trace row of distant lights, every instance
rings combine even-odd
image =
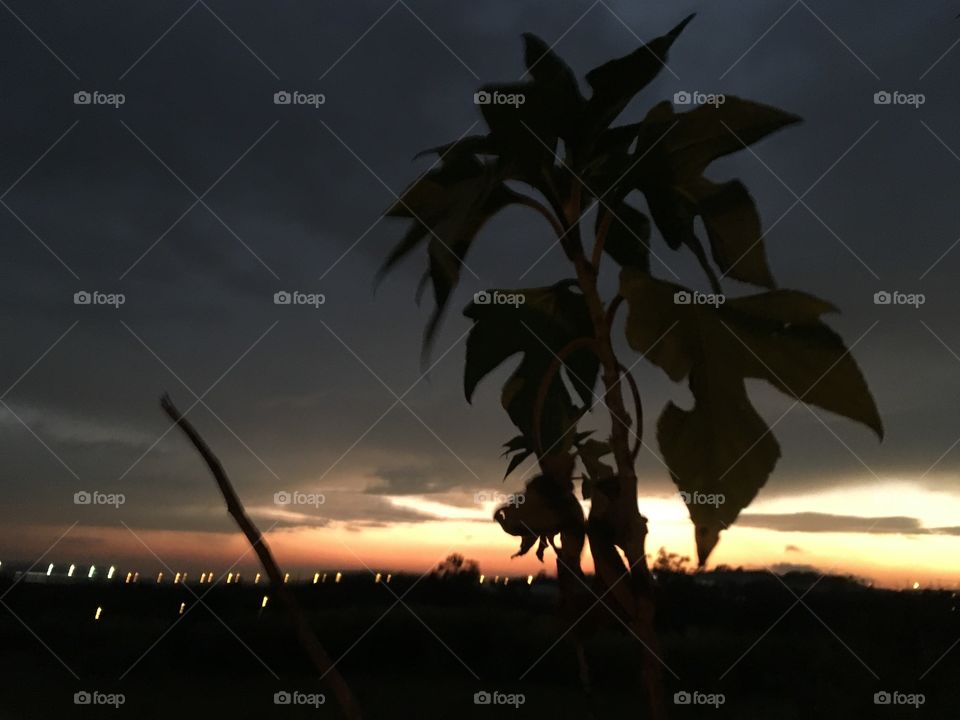
[[[213,583],[215,572],[201,572],[199,584]],[[316,572],[313,577],[312,584],[325,583],[328,576],[327,573]],[[229,572],[227,575],[226,584],[239,583],[241,578],[240,573]],[[139,572],[132,571],[127,573],[124,583],[139,582]],[[177,572],[174,577],[173,583],[178,584],[187,580],[187,572]],[[110,566],[107,573],[107,579],[113,579],[116,573],[116,566]],[[91,565],[87,574],[88,579],[94,578],[96,574],[96,565]],[[67,577],[74,577],[76,570],[76,564],[71,564],[68,570]],[[377,585],[384,579],[382,573],[377,572],[373,580]],[[45,576],[51,576],[55,567],[54,563],[49,563]],[[342,572],[336,572],[334,583],[340,583],[342,579]],[[527,585],[533,585],[534,575],[528,575],[526,579]],[[157,584],[161,583],[165,573],[161,571],[157,576]],[[257,572],[253,584],[259,584],[262,574]],[[487,578],[482,573],[479,577],[479,584],[484,584]],[[493,584],[499,584],[502,577],[498,575],[493,578]],[[385,579],[386,583],[390,583],[392,579],[392,574],[387,574]],[[289,582],[290,574],[286,573],[283,580],[285,584]],[[503,582],[504,586],[508,585],[510,578],[505,576]],[[914,589],[918,589],[920,584],[914,583]]]
[[[313,584],[324,583],[328,574],[316,572],[313,578]],[[261,611],[267,607],[269,602],[269,595],[263,595],[260,606]],[[234,582],[239,582],[239,573],[234,577],[234,573],[228,573],[227,584]],[[186,573],[177,573],[174,580],[174,585],[186,579]],[[94,620],[99,621],[102,615],[103,608],[98,606],[95,612]],[[384,580],[382,573],[375,573],[374,583],[378,584]],[[183,615],[186,608],[186,603],[181,601],[178,614]],[[531,574],[526,577],[527,586],[532,585],[534,578]],[[335,583],[340,583],[342,576],[342,572],[337,572],[335,576]],[[487,576],[479,575],[479,584],[484,584]],[[385,583],[390,583],[392,579],[392,574],[386,574]],[[207,573],[201,573],[200,583],[204,584]],[[254,583],[259,583],[262,574],[257,572]],[[493,578],[493,584],[500,584],[500,575]],[[508,585],[510,578],[504,576],[503,581],[504,586]],[[163,573],[159,572],[157,580],[158,584],[162,581]],[[284,577],[284,584],[288,583],[290,575],[286,573]],[[112,565],[107,577],[111,579],[114,569]],[[138,573],[133,573],[133,582],[137,581]],[[129,572],[126,580],[128,584],[131,580],[131,574]],[[93,577],[93,566],[88,577]],[[214,573],[210,572],[208,576],[212,579]]]
[[[215,575],[213,571],[201,573],[199,584],[213,583]],[[125,584],[135,583],[139,582],[139,571],[129,571],[125,578]],[[392,573],[388,573],[385,578],[378,571],[373,578],[376,585],[384,581],[388,584],[392,581]],[[316,572],[313,577],[313,584],[325,583],[329,574]],[[240,583],[240,573],[228,572],[226,584]],[[173,584],[178,584],[187,580],[187,572],[177,572],[174,577]],[[95,609],[94,620],[99,621],[104,613],[101,605]],[[113,579],[116,573],[116,566],[110,566],[107,572],[107,580]],[[91,565],[87,574],[87,579],[93,579],[96,574],[96,565]],[[260,606],[261,610],[266,608],[269,602],[269,595],[263,595]],[[74,577],[76,572],[76,564],[71,564],[68,569],[67,577]],[[51,576],[55,567],[55,563],[49,563],[45,576]],[[184,615],[186,608],[186,603],[182,601],[179,607],[178,615]],[[343,577],[341,572],[336,572],[334,579],[335,583],[339,584]],[[534,578],[531,574],[526,577],[527,586],[532,585]],[[157,574],[157,585],[162,582],[164,575],[162,571]],[[257,572],[253,584],[259,584],[262,574]],[[482,573],[479,577],[479,584],[483,585],[487,578]],[[499,584],[502,578],[498,575],[493,578],[493,584]],[[286,573],[283,580],[285,584],[289,583],[290,574]],[[503,582],[504,587],[509,584],[510,578],[505,576]]]
[[[212,583],[215,574],[211,571],[202,573],[199,580],[200,584]],[[235,573],[231,572],[227,575],[226,584],[240,583],[240,572]],[[313,584],[326,583],[327,573],[316,572],[313,577]],[[139,582],[139,573],[135,571],[127,572],[125,583]],[[187,581],[187,573],[176,572],[174,579],[174,584]],[[96,565],[91,565],[87,574],[88,579],[94,578],[96,573]],[[115,566],[110,566],[107,573],[107,579],[113,579],[116,572]],[[67,577],[74,577],[77,565],[71,564],[68,570]],[[382,573],[376,573],[374,580],[378,585],[383,578]],[[47,577],[52,575],[54,564],[50,563],[46,572]],[[335,576],[335,583],[340,583],[342,578],[342,572],[337,572]],[[533,585],[534,575],[528,575],[526,579],[527,585]],[[259,584],[262,574],[257,572],[253,583]],[[919,582],[913,582],[912,590],[918,590],[922,587]],[[161,584],[164,574],[161,570],[157,577],[157,583]],[[485,584],[486,577],[482,573],[479,577],[479,584]],[[498,574],[493,580],[493,584],[499,584],[501,578]],[[290,574],[286,573],[284,577],[284,584],[289,582]],[[503,577],[504,587],[509,583],[510,577]],[[391,583],[392,574],[386,574],[386,582]],[[266,608],[266,596],[262,606]]]
[[[526,579],[526,585],[532,585],[534,579],[534,575],[528,575]],[[479,584],[484,584],[486,579],[485,575],[481,574],[479,577]],[[498,575],[493,578],[493,584],[499,584],[501,579],[502,578]],[[510,578],[505,576],[503,579],[503,585],[505,586],[509,584]]]
[[[200,584],[214,583],[215,572],[201,573],[199,580]],[[241,576],[239,572],[230,572],[227,576],[226,584],[240,583]],[[139,582],[139,572],[131,571],[126,574],[125,583]],[[188,574],[184,572],[176,572],[172,583],[178,584],[187,580]],[[317,573],[313,576],[313,584],[326,581],[327,573]],[[95,565],[91,565],[86,577],[91,580],[95,577],[97,569]],[[71,564],[68,569],[67,577],[75,577],[77,568],[75,564]],[[107,579],[113,579],[116,573],[116,566],[110,566],[107,572]],[[45,576],[51,577],[55,567],[55,563],[49,563]],[[342,572],[336,572],[334,583],[340,583],[342,579]],[[165,573],[161,571],[157,576],[156,583],[161,584]],[[257,572],[253,583],[259,584],[262,574]],[[291,575],[287,572],[284,577],[284,583],[288,583]],[[376,579],[377,584],[381,579],[381,574],[377,572]],[[392,579],[392,574],[387,574],[387,583]]]

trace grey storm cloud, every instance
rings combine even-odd
[[[0,321],[5,342],[0,357],[0,450],[5,497],[0,522],[63,521],[73,516],[61,499],[84,485],[128,494],[126,523],[179,528],[201,523],[189,510],[211,498],[210,478],[156,406],[161,391],[169,390],[220,454],[250,505],[262,505],[277,488],[340,488],[362,497],[330,514],[357,523],[417,518],[376,498],[376,494],[433,493],[500,483],[500,445],[514,433],[499,405],[499,375],[482,383],[472,407],[462,399],[463,318],[451,311],[435,346],[436,366],[423,378],[419,357],[421,331],[431,309],[412,302],[420,266],[404,265],[373,294],[373,273],[402,230],[381,214],[401,189],[430,163],[415,152],[479,129],[472,94],[482,82],[517,79],[522,71],[521,32],[533,31],[555,46],[580,74],[670,28],[690,10],[700,13],[675,46],[668,67],[624,116],[636,120],[651,105],[682,90],[735,94],[775,104],[802,116],[806,122],[712,168],[714,177],[741,177],[754,193],[768,229],[768,256],[782,286],[809,289],[845,310],[831,321],[851,344],[874,389],[888,430],[885,442],[818,410],[814,415],[771,390],[750,386],[761,412],[776,428],[785,455],[763,495],[789,494],[875,476],[920,477],[930,486],[953,491],[960,450],[946,453],[960,432],[960,338],[955,321],[959,251],[948,251],[960,233],[954,208],[960,187],[957,74],[960,50],[947,53],[958,32],[953,4],[937,1],[912,7],[888,0],[863,8],[819,1],[787,7],[758,0],[688,4],[495,2],[308,3],[280,1],[121,6],[10,2],[0,27],[3,161],[0,165]],[[480,288],[548,284],[570,272],[556,251],[537,262],[551,241],[538,220],[512,210],[486,227],[454,307]],[[685,390],[641,364],[648,438],[653,438],[658,408],[669,398],[690,402]],[[873,305],[877,290],[926,293],[921,309]],[[926,94],[922,108],[875,105],[874,93],[884,90]],[[639,469],[652,494],[671,485],[660,463],[644,452]],[[279,290],[325,294],[320,307],[273,305]],[[122,307],[74,305],[74,292],[124,293]],[[73,104],[78,91],[124,94],[121,107]],[[275,105],[276,91],[323,93],[323,105]],[[656,252],[685,279],[693,278],[693,264],[660,245]],[[602,283],[611,292],[617,279],[608,272]]]
[[[943,527],[925,528],[919,519],[905,516],[873,517],[855,516],[810,512],[777,514],[743,513],[736,522],[742,527],[750,527],[767,529],[784,532],[805,532],[812,533],[827,532],[881,534],[923,535],[960,535],[960,527]],[[799,551],[799,547],[787,546],[788,550]]]

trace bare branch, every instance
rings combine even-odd
[[[208,466],[224,498],[227,509],[255,551],[274,589],[294,624],[297,637],[322,679],[329,687],[337,699],[346,717],[352,720],[360,720],[361,714],[359,706],[349,687],[320,643],[295,597],[285,584],[282,574],[262,534],[247,514],[219,460],[197,431],[175,406],[167,393],[161,397],[161,407],[171,420],[176,423],[192,443]]]

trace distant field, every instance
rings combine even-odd
[[[948,592],[888,592],[825,578],[803,597],[813,577],[787,578],[791,589],[806,603],[793,606],[797,598],[774,577],[731,575],[697,583],[687,576],[667,576],[662,583],[663,604],[659,619],[670,699],[679,691],[723,694],[723,706],[671,706],[671,717],[800,720],[840,718],[955,718],[960,716],[960,645],[918,680],[960,636],[960,600]],[[218,586],[203,599],[210,609],[198,605],[187,587],[146,584],[17,585],[3,600],[27,627],[0,607],[0,655],[4,719],[73,717],[200,718],[337,718],[332,698],[318,708],[274,705],[276,691],[324,692],[314,679],[279,606],[273,600],[261,611],[263,585]],[[359,696],[367,718],[573,718],[639,717],[634,694],[638,642],[600,606],[566,636],[549,581],[505,587],[424,579],[402,603],[390,608],[414,579],[395,576],[389,588],[366,577],[346,577],[341,585],[303,585],[296,588],[322,640]],[[592,631],[586,644],[595,683],[591,700],[580,689],[572,639],[579,629]],[[73,705],[74,692],[124,693],[126,703],[119,709]],[[885,690],[925,694],[921,708],[874,705],[874,693]],[[521,707],[474,705],[474,694],[481,690],[524,694]],[[181,603],[186,603],[184,617],[174,628]],[[93,619],[97,606],[104,608],[99,622]],[[7,576],[0,585],[4,593],[12,581]],[[80,677],[77,681],[53,653]],[[191,587],[200,596],[210,587]]]

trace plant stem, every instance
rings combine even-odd
[[[628,436],[630,421],[620,384],[622,366],[616,356],[611,340],[610,323],[613,313],[608,313],[597,287],[597,276],[602,247],[610,223],[601,223],[594,251],[594,263],[586,259],[580,235],[580,226],[582,209],[580,184],[576,183],[564,211],[569,229],[563,240],[564,249],[574,265],[595,332],[595,348],[601,364],[601,378],[604,385],[604,399],[611,421],[610,441],[617,467],[618,487],[615,496],[607,496],[601,491],[593,495],[587,531],[598,575],[628,613],[630,627],[644,645],[640,663],[650,719],[659,720],[665,718],[661,670],[653,621],[654,611],[653,585],[645,555],[646,523],[637,506],[637,480]],[[615,547],[622,548],[629,564],[626,568]],[[626,573],[629,577],[629,587],[620,583]]]

